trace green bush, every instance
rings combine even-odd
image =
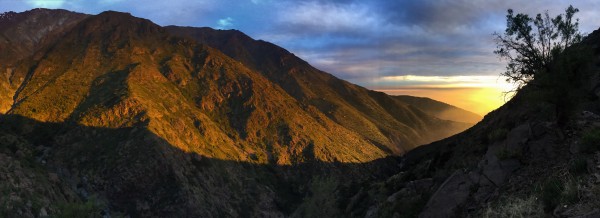
[[[570,204],[575,203],[579,201],[579,189],[577,184],[575,180],[571,180],[564,184],[563,190],[561,198],[562,202],[560,203],[566,203]]]
[[[406,200],[404,199],[400,201],[397,201],[396,205],[393,207],[394,211],[399,212],[400,218],[403,218],[418,217],[418,216],[425,206],[429,198],[429,196],[421,195],[416,197],[407,199]]]
[[[564,204],[568,204],[577,202],[579,200],[577,183],[573,180],[569,180],[565,182],[555,178],[547,181],[543,184],[541,192],[541,199],[544,206],[545,211],[551,211],[559,205]]]
[[[58,205],[59,211],[56,217],[61,218],[87,217],[88,218],[98,218],[102,217],[102,206],[95,197],[92,197],[85,202],[64,203]]]
[[[293,217],[340,217],[340,209],[338,204],[339,188],[339,182],[335,178],[329,177],[320,177],[318,176],[313,178],[309,186],[310,190],[309,189],[310,194],[306,196],[304,200],[292,216]]]
[[[576,158],[571,164],[569,170],[571,174],[576,175],[581,175],[587,173],[587,166],[588,168],[587,160],[583,158]]]
[[[542,189],[541,197],[544,207],[545,211],[549,211],[553,210],[556,206],[560,204],[560,200],[562,191],[564,187],[563,188],[563,184],[560,180],[556,179],[550,179],[543,184]]]
[[[600,150],[600,129],[595,129],[585,133],[580,142],[581,150],[585,152],[592,152]]]
[[[522,150],[518,149],[514,149],[502,148],[502,149],[497,152],[496,151],[496,156],[501,160],[514,159],[518,159],[522,157]]]
[[[494,142],[498,141],[503,140],[505,139],[508,133],[508,130],[504,128],[499,128],[501,129],[495,129],[488,133],[488,141],[490,142]]]

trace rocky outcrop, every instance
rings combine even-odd
[[[423,211],[419,216],[424,218],[435,217],[448,217],[451,215],[456,213],[458,208],[466,204],[473,186],[475,185],[467,173],[459,171],[456,171],[442,184],[429,200]]]
[[[544,124],[538,124],[524,123],[514,128],[506,134],[505,139],[494,143],[488,147],[486,152],[483,158],[475,168],[466,172],[457,171],[443,183],[429,201],[420,217],[451,217],[459,212],[459,210],[474,210],[485,206],[487,201],[492,198],[497,196],[501,187],[505,185],[508,179],[512,176],[514,172],[522,168],[522,160],[528,155],[524,153],[527,152],[544,142],[556,140],[556,136],[550,130],[557,130],[544,126],[552,125],[548,123]],[[535,126],[534,130],[531,126]]]

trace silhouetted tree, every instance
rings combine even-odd
[[[571,112],[576,108],[578,97],[574,96],[581,92],[580,84],[588,58],[586,47],[576,46],[583,38],[578,29],[580,20],[573,17],[579,10],[570,5],[564,13],[552,18],[547,11],[542,14],[538,14],[533,18],[526,14],[514,14],[512,9],[508,9],[507,20],[507,27],[504,34],[494,33],[497,49],[493,52],[509,62],[502,76],[506,76],[508,81],[517,85],[517,91],[527,85],[531,85],[541,92],[544,101],[554,105],[556,120],[560,126],[564,126],[568,120]]]
[[[574,19],[574,14],[580,10],[570,5],[565,11],[565,15],[561,14],[553,18],[550,17],[547,11],[533,18],[526,14],[514,14],[512,9],[508,9],[507,20],[507,27],[504,34],[494,33],[497,49],[493,52],[508,61],[506,70],[502,75],[507,77],[509,82],[515,83],[519,89],[533,80],[537,74],[547,73],[550,69],[551,64],[555,59],[559,55],[567,48],[572,45],[581,41],[582,37],[578,30],[579,23],[579,19]]]

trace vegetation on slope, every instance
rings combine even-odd
[[[179,27],[162,28],[149,21],[118,12],[106,12],[93,16],[75,16],[80,19],[49,34],[55,35],[30,48],[34,53],[15,59],[6,80],[1,77],[2,98],[10,98],[6,113],[0,117],[0,131],[21,144],[16,148],[9,142],[3,142],[0,157],[21,166],[17,172],[6,168],[7,181],[21,180],[21,171],[29,178],[42,178],[24,185],[12,181],[6,190],[12,198],[4,201],[6,214],[31,217],[41,214],[70,216],[75,214],[147,216],[337,216],[394,215],[396,210],[405,210],[407,215],[416,215],[442,179],[465,167],[477,162],[477,158],[464,158],[485,151],[484,141],[465,139],[469,146],[463,144],[436,150],[438,156],[417,162],[414,172],[390,177],[396,170],[398,158],[389,155],[402,153],[422,143],[448,136],[470,125],[439,119],[392,97],[345,82],[314,68],[285,50],[269,43],[253,40],[239,32],[193,28],[191,32],[200,34],[190,38],[172,35]],[[398,188],[410,188],[397,194]],[[32,199],[31,207],[24,199]],[[49,196],[37,196],[40,192]]]
[[[303,105],[312,106],[332,120],[345,128],[358,133],[367,139],[396,154],[401,154],[419,145],[437,140],[459,132],[471,126],[463,123],[451,122],[438,119],[380,92],[371,91],[364,88],[339,79],[315,68],[286,50],[270,43],[259,40],[255,40],[236,30],[215,30],[208,28],[202,28],[167,26],[166,30],[173,34],[197,40],[217,49],[251,69],[260,73],[277,85]]]

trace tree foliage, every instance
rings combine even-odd
[[[553,18],[549,15],[547,11],[534,17],[522,13],[514,14],[513,10],[509,9],[506,17],[507,21],[507,27],[503,34],[497,33],[493,33],[498,48],[493,52],[508,61],[506,70],[502,75],[507,77],[507,81],[515,83],[519,89],[533,81],[537,75],[549,72],[552,64],[561,53],[571,46],[581,41],[582,37],[578,29],[579,25],[579,19],[573,17],[579,10],[570,5],[565,11],[565,14],[560,14]]]

